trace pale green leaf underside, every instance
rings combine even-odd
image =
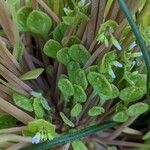
[[[39,68],[29,71],[22,75],[20,77],[21,80],[29,80],[36,79],[43,73],[44,69],[42,68]]]

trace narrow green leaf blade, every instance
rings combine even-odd
[[[36,79],[43,73],[44,69],[42,68],[39,68],[29,71],[22,75],[20,77],[21,80],[29,80]]]
[[[71,127],[74,127],[74,125],[66,116],[63,112],[60,112],[60,115],[65,124],[66,124]]]

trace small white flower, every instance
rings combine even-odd
[[[40,140],[41,136],[39,132],[32,138],[32,144],[36,144],[40,143]]]
[[[132,48],[136,47],[136,45],[137,45],[135,41],[130,45],[129,50],[134,49]]]
[[[119,50],[121,51],[122,49],[121,45],[119,43],[116,38],[112,35],[111,36],[111,41],[114,46]]]
[[[111,67],[110,67],[108,71],[109,75],[114,79],[116,78],[116,76],[114,72]]]
[[[87,0],[81,0],[82,5],[84,5],[86,1]]]
[[[136,63],[136,61],[133,61],[132,63],[133,67]]]
[[[64,8],[64,12],[67,13],[68,10],[65,6]]]
[[[123,66],[120,62],[116,61],[114,61],[113,64],[116,68],[117,67],[122,68]]]

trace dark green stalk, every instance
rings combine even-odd
[[[134,21],[132,16],[124,0],[118,0],[119,4],[123,11],[130,25],[132,30],[134,33],[138,43],[141,49],[145,62],[147,69],[147,98],[149,105],[150,103],[150,57],[145,43],[136,24]]]
[[[94,125],[77,131],[72,133],[66,134],[68,135],[63,135],[54,139],[50,141],[45,142],[40,144],[34,145],[32,145],[28,147],[20,149],[21,150],[45,150],[58,146],[68,143],[70,143],[70,142],[84,138],[90,135],[105,129],[111,128],[115,126],[117,124],[113,122],[104,122],[106,123]]]

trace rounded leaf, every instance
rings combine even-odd
[[[27,19],[29,15],[32,11],[32,8],[30,7],[25,6],[23,7],[22,8],[18,10],[17,15],[17,19],[18,23],[19,31],[23,32],[27,32],[28,31],[27,24]]]
[[[79,38],[75,36],[71,36],[69,39],[69,41],[68,41],[68,37],[64,37],[62,40],[62,45],[66,45],[67,42],[67,46],[70,47],[75,44],[80,44],[81,42]]]
[[[80,103],[76,103],[78,104],[74,104],[76,105],[72,108],[71,113],[72,118],[73,117],[77,117],[80,113],[82,110],[82,105]]]
[[[61,49],[57,52],[57,56],[56,56],[59,62],[65,65],[66,65],[72,60],[69,54],[68,53],[68,49],[70,48],[65,47],[67,48],[63,48]]]
[[[43,50],[45,54],[49,57],[56,58],[56,55],[57,53],[62,47],[60,43],[54,40],[50,39],[49,42],[48,40],[44,46]]]
[[[52,23],[51,18],[45,13],[41,11],[37,10],[33,10],[29,15],[27,19],[27,26],[30,31],[36,34],[38,34],[44,37],[47,37],[48,35],[49,30],[51,29]]]
[[[13,95],[13,99],[16,105],[20,107],[20,108],[24,108],[23,109],[28,111],[31,112],[33,111],[33,107],[32,100],[29,99],[25,96],[18,93],[14,93]]]
[[[67,70],[69,78],[70,81],[73,82],[74,82],[75,74],[76,71],[80,69],[80,64],[74,61],[72,61],[68,63],[67,66]]]
[[[134,75],[130,74],[132,75],[129,74],[129,79],[134,83],[136,87],[138,87],[142,88],[146,95],[147,86],[147,82],[146,84],[147,80],[147,75],[145,74],[136,74]]]
[[[128,87],[120,91],[120,93],[119,98],[124,101],[127,102],[134,102],[139,100],[144,96],[145,92],[141,89],[138,87],[132,86],[134,87]]]
[[[98,95],[102,94],[106,96],[111,96],[112,94],[112,87],[110,83],[108,81],[105,76],[99,73],[94,72],[90,72],[87,77],[89,82],[93,87],[96,93],[100,94]]]
[[[76,102],[83,103],[87,100],[87,96],[85,92],[82,87],[78,85],[74,85],[74,101]]]
[[[79,70],[75,71],[73,77],[74,75],[74,78],[73,83],[74,83],[81,86],[84,90],[87,88],[88,84],[85,72],[83,69],[77,69]]]
[[[63,22],[62,22],[54,29],[53,34],[53,39],[59,42],[59,44],[62,40],[66,31],[68,26]]]
[[[115,85],[111,84],[112,90],[112,92],[113,90],[112,95],[108,96],[101,94],[99,95],[101,99],[105,101],[105,100],[109,100],[117,98],[119,95],[119,91],[117,87]]]
[[[140,102],[135,104],[134,104],[130,106],[127,110],[128,117],[129,116],[135,116],[140,115],[147,111],[149,107],[148,104]]]
[[[113,120],[116,122],[126,122],[128,120],[128,116],[126,112],[124,111],[122,111],[117,113],[113,116]]]
[[[100,115],[105,112],[105,109],[103,107],[97,106],[92,107],[88,112],[88,115],[92,117]]]
[[[73,60],[77,62],[82,66],[84,66],[86,62],[87,62],[91,55],[89,52],[83,45],[79,44],[74,44],[76,45],[73,45],[70,47],[68,53],[69,51],[69,54]]]
[[[67,96],[72,96],[74,93],[74,89],[72,83],[67,79],[60,79],[58,82],[58,87],[64,96],[69,97]]]

